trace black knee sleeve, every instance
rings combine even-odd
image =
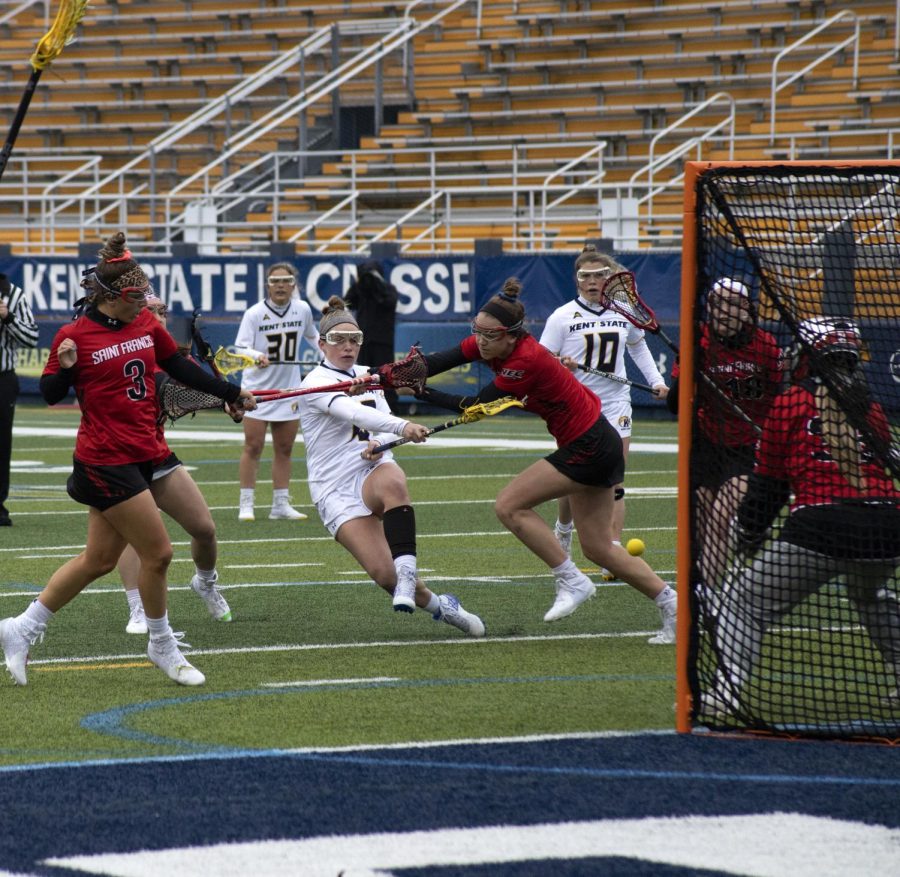
[[[408,505],[403,505],[386,511],[382,519],[385,536],[393,558],[403,555],[416,555],[416,529],[414,509]]]
[[[614,489],[614,501],[624,500],[625,491],[624,488],[619,487]]]

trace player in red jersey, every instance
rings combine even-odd
[[[876,441],[890,447],[889,425],[880,404],[870,400],[859,367],[861,342],[857,327],[851,321],[816,318],[800,323],[800,338],[816,354],[800,353],[794,383],[773,403],[759,442],[755,468],[737,514],[738,547],[745,553],[757,552],[750,566],[725,593],[716,626],[720,671],[703,706],[713,712],[728,712],[738,708],[760,657],[764,633],[811,594],[841,576],[846,581],[847,593],[891,673],[900,681],[900,607],[897,603],[895,569],[900,557],[900,494],[885,472],[884,462],[848,421],[848,407],[861,417]],[[760,550],[775,518],[786,504],[790,513],[772,542]],[[847,388],[836,395],[820,377],[827,370],[833,384]]]
[[[112,570],[127,543],[133,545],[141,561],[139,587],[149,630],[148,657],[173,680],[184,685],[201,685],[206,678],[183,657],[168,620],[166,574],[172,555],[171,543],[150,491],[154,464],[166,450],[157,433],[157,407],[154,374],[157,362],[178,381],[248,409],[256,407],[252,395],[227,382],[214,378],[179,354],[174,339],[144,307],[151,288],[147,276],[125,247],[125,236],[121,232],[111,236],[100,252],[100,261],[85,280],[90,300],[84,313],[57,333],[41,381],[41,393],[50,405],[61,401],[74,386],[82,413],[67,491],[75,500],[89,506],[87,543],[83,552],[58,569],[34,602],[21,615],[0,621],[0,639],[7,668],[17,684],[25,685],[29,646],[42,639],[49,619],[93,581]]]
[[[746,489],[749,475],[753,468],[754,450],[757,434],[781,385],[783,369],[783,355],[775,338],[757,325],[757,315],[747,286],[736,279],[722,277],[713,284],[707,299],[708,320],[701,325],[696,371],[710,379],[711,383],[697,382],[697,420],[699,427],[693,438],[691,476],[696,505],[695,522],[699,553],[697,567],[703,581],[714,588],[721,585],[726,565],[730,522]],[[672,370],[673,383],[666,401],[670,411],[677,414],[679,391],[679,366],[677,361]]]
[[[191,580],[191,588],[203,601],[210,615],[217,621],[230,622],[233,617],[229,605],[218,589],[216,526],[204,497],[191,476],[177,456],[168,448],[163,431],[164,418],[159,418],[157,424],[158,437],[164,450],[162,458],[154,462],[153,479],[150,488],[157,506],[179,524],[191,537],[191,554],[195,567],[195,572]],[[148,630],[139,588],[140,559],[133,546],[127,545],[116,565],[124,586],[129,609],[129,619],[125,629],[127,633],[146,634]],[[167,326],[167,307],[156,294],[147,294],[145,310],[155,317],[163,327]],[[189,359],[192,343],[189,335],[184,344],[179,340],[179,352]],[[158,368],[155,374],[157,388],[167,373]]]
[[[675,637],[676,595],[641,558],[632,556],[613,542],[614,488],[624,477],[624,461],[621,437],[601,413],[601,401],[524,328],[525,309],[519,300],[520,283],[512,277],[479,311],[473,324],[473,334],[456,347],[426,356],[430,376],[474,360],[485,360],[496,377],[474,397],[461,397],[426,388],[420,399],[454,410],[512,395],[525,403],[525,409],[543,418],[559,449],[526,469],[510,482],[497,497],[495,510],[502,523],[553,571],[557,587],[556,599],[543,620],[552,621],[568,616],[595,593],[595,585],[573,563],[535,507],[551,499],[569,496],[583,555],[655,601],[663,620],[663,628],[650,643],[672,643]]]

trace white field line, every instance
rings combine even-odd
[[[204,649],[183,649],[184,655],[199,656],[243,655],[286,652],[333,651],[355,649],[396,648],[410,648],[440,646],[469,646],[517,645],[525,643],[582,640],[603,640],[651,637],[659,630],[621,632],[516,636],[512,637],[456,638],[421,641],[389,641],[302,644],[279,644],[275,645]],[[29,659],[29,668],[54,665],[72,665],[101,662],[117,662],[127,660],[146,659],[146,651],[135,653],[126,653],[111,655],[75,656],[41,659]]]

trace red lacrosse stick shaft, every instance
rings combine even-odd
[[[252,392],[258,403],[272,401],[317,393],[344,390],[361,385],[378,384],[378,375],[365,375],[353,379],[329,385],[305,388],[300,388],[265,390],[253,390]]]

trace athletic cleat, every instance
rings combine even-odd
[[[142,604],[139,603],[131,612],[126,628],[126,633],[131,634],[148,634],[148,628],[145,613]]]
[[[392,602],[394,611],[409,613],[413,613],[416,607],[415,601],[416,581],[416,577],[415,573],[404,572],[398,577],[398,581],[394,588]]]
[[[269,519],[274,520],[282,519],[291,520],[306,520],[309,516],[295,509],[289,503],[284,502],[273,505],[270,512]]]
[[[732,717],[740,711],[740,705],[737,699],[731,694],[725,691],[710,690],[701,696],[701,711],[700,715],[709,721],[721,721]]]
[[[605,582],[610,582],[616,580],[616,576],[605,568],[601,568],[600,573],[600,579]]]
[[[179,643],[174,634],[170,634],[157,641],[151,640],[148,645],[148,656],[152,663],[161,669],[174,681],[181,685],[190,686],[198,686],[205,683],[205,676],[188,662],[179,649]]]
[[[204,602],[211,616],[217,621],[228,622],[232,621],[232,615],[228,603],[216,587],[218,576],[209,584],[205,584],[196,574],[191,581],[191,587]]]
[[[41,624],[38,630],[31,638],[20,632],[20,625],[11,617],[0,620],[0,645],[4,651],[6,669],[12,677],[15,684],[23,686],[27,685],[26,667],[29,655],[29,646],[43,640],[46,624]]]
[[[579,572],[576,578],[558,580],[556,598],[552,606],[544,616],[544,622],[552,622],[568,616],[575,612],[578,607],[587,600],[594,596],[596,587],[592,581]]]
[[[662,629],[656,634],[648,640],[648,644],[672,644],[676,642],[677,600],[672,600],[671,602],[663,605],[659,609],[662,620]]]
[[[239,521],[255,521],[255,514],[253,502],[244,502],[243,500],[240,502],[238,518]]]
[[[571,557],[571,549],[573,534],[573,529],[565,531],[556,526],[554,530],[555,537],[568,557]]]
[[[482,620],[476,615],[465,610],[461,605],[457,597],[452,594],[439,595],[440,607],[437,613],[433,615],[434,621],[443,621],[471,636],[478,638],[485,636],[485,626]]]

